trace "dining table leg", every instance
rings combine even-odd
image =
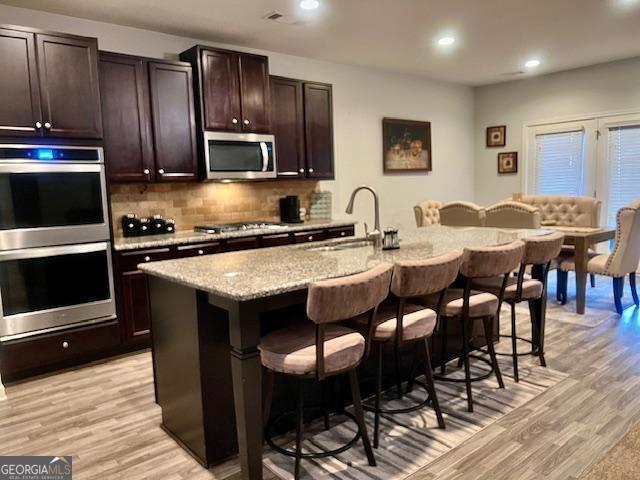
[[[231,368],[239,455],[241,470],[241,478],[247,480],[262,480],[263,431],[262,406],[262,370],[258,347],[260,336],[260,311],[249,303],[237,302],[229,310]]]
[[[587,278],[588,274],[587,270],[588,256],[588,244],[585,238],[576,238],[575,245],[575,268],[576,290],[576,312],[579,314],[584,314],[585,310]]]

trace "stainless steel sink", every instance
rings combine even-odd
[[[328,245],[312,247],[305,250],[310,251],[314,251],[318,252],[329,251],[337,251],[356,248],[372,247],[374,242],[366,240],[358,240],[356,241],[351,241]]]

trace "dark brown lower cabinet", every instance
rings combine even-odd
[[[122,287],[122,315],[125,322],[124,327],[126,341],[133,341],[144,336],[148,336],[151,330],[150,303],[148,293],[148,280],[146,275],[138,270],[131,272],[123,272],[121,277]]]

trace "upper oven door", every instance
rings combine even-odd
[[[207,180],[242,179],[249,180],[253,179],[276,178],[275,139],[274,135],[242,134],[215,132],[204,132],[204,145]]]
[[[105,174],[101,164],[47,163],[38,162],[28,163],[0,162],[0,250],[9,250],[54,245],[109,240],[109,232]]]
[[[7,336],[25,335],[31,333],[82,322],[92,322],[109,319],[115,316],[113,277],[110,242],[98,242],[84,245],[71,245],[0,252],[0,337],[5,341]]]

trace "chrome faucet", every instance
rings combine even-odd
[[[367,231],[367,226],[365,222],[365,230],[366,238],[373,241],[375,249],[379,249],[382,248],[382,234],[380,226],[379,203],[379,197],[375,190],[366,185],[362,185],[354,190],[351,195],[350,200],[346,209],[347,214],[353,214],[354,201],[356,196],[359,191],[364,190],[370,191],[374,198],[374,230],[370,232]]]

